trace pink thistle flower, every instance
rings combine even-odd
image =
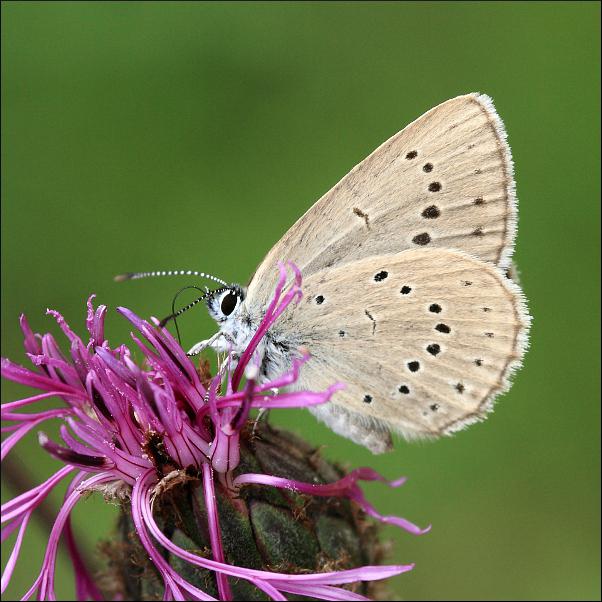
[[[236,358],[228,357],[212,379],[202,380],[190,358],[157,319],[149,323],[123,307],[117,309],[138,331],[131,337],[146,361],[137,366],[125,344],[113,349],[104,336],[105,306],[93,307],[93,296],[87,301],[87,343],[74,333],[59,313],[48,309],[69,341],[69,354],[64,354],[51,334],[33,334],[24,316],[20,319],[26,354],[35,368],[29,369],[2,358],[2,377],[39,389],[42,393],[2,405],[2,419],[12,423],[1,430],[11,433],[2,443],[2,459],[29,432],[47,420],[59,419],[62,443],[53,442],[41,431],[38,436],[40,445],[63,464],[53,476],[1,506],[2,542],[16,532],[12,550],[2,575],[2,593],[11,579],[29,521],[34,511],[65,477],[72,478],[62,506],[54,522],[39,575],[23,598],[55,599],[54,578],[57,549],[62,535],[75,570],[77,600],[103,600],[103,595],[85,565],[70,527],[70,513],[84,492],[99,491],[122,502],[127,509],[135,535],[163,586],[163,599],[215,600],[214,596],[189,577],[191,569],[214,575],[219,600],[236,600],[232,584],[244,581],[274,600],[286,600],[285,593],[327,600],[358,600],[367,598],[346,588],[346,584],[379,580],[411,570],[413,565],[363,566],[341,570],[323,570],[316,572],[269,570],[236,565],[227,559],[223,534],[227,529],[219,507],[223,491],[234,506],[243,506],[241,498],[248,487],[270,488],[317,498],[348,500],[379,521],[395,525],[415,534],[426,532],[403,518],[382,516],[364,497],[358,481],[385,480],[370,468],[360,468],[330,482],[305,482],[287,476],[245,471],[241,458],[250,410],[303,407],[324,403],[343,385],[335,383],[325,391],[282,391],[296,380],[308,356],[295,360],[290,371],[271,381],[259,384],[253,357],[260,340],[289,304],[301,298],[301,275],[293,265],[295,279],[286,291],[287,274],[283,267],[275,294],[257,331],[234,369],[230,369]],[[177,544],[161,527],[154,505],[188,482],[200,485],[200,502],[203,506],[211,552],[205,555]],[[59,408],[34,411],[37,403],[52,396],[63,401]],[[395,487],[404,483],[402,478],[388,484]]]

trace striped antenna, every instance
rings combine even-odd
[[[195,276],[208,279],[227,287],[229,285],[225,281],[212,275],[197,271],[191,270],[168,270],[164,271],[140,272],[133,272],[115,276],[113,281],[120,282],[131,280],[140,279],[149,277],[172,276]]]
[[[184,307],[164,318],[160,321],[159,326],[164,327],[168,321],[176,318],[193,307],[200,302],[204,300],[215,293],[215,291],[208,291]],[[174,309],[172,306],[172,310]],[[174,301],[175,304],[175,298]]]

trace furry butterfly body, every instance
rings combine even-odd
[[[302,346],[312,355],[296,385],[314,390],[342,380],[347,386],[327,404],[312,411],[336,432],[379,453],[391,447],[390,430],[409,438],[434,437],[451,433],[485,417],[497,395],[508,387],[509,379],[524,355],[530,318],[520,288],[507,277],[514,245],[517,213],[512,162],[504,128],[489,96],[470,94],[451,99],[432,109],[380,146],[310,208],[272,248],[257,269],[246,291],[227,287],[209,301],[210,312],[220,325],[220,333],[196,346],[196,351],[209,343],[216,349],[244,350],[264,314],[276,283],[278,261],[293,261],[304,276],[304,301],[288,310],[268,334],[261,347],[263,376],[269,378],[287,369]]]

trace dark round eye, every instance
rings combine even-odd
[[[220,307],[221,311],[225,316],[229,316],[235,309],[238,303],[238,299],[237,295],[232,292],[228,292],[227,294],[223,296],[221,302]]]

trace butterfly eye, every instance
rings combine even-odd
[[[239,298],[233,291],[229,291],[221,298],[220,308],[222,313],[226,316],[231,315],[236,308],[238,304]]]

